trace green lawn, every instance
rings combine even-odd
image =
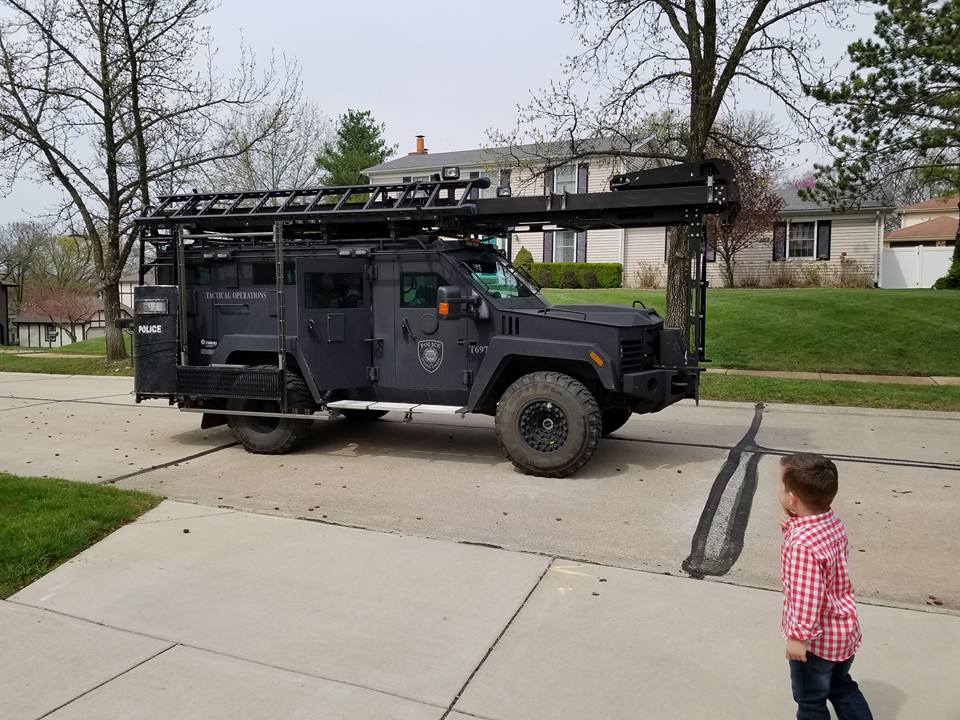
[[[5,598],[56,567],[119,527],[131,521],[160,502],[160,497],[146,493],[46,478],[20,477],[0,472],[0,598]]]
[[[707,355],[717,367],[905,375],[960,375],[960,292],[924,290],[856,290],[850,289],[742,290],[711,289],[708,293],[707,314]],[[554,303],[606,303],[629,304],[636,298],[664,313],[664,292],[623,289],[573,290],[545,289],[544,294]]]
[[[796,380],[776,378],[711,374],[707,372],[702,378],[701,398],[708,399],[736,401],[906,409],[950,411],[960,412],[960,386],[925,386],[879,383],[865,383],[841,381]]]
[[[22,353],[0,352],[0,372],[18,372],[90,375],[113,375],[120,376],[133,374],[131,361],[108,362],[105,358],[93,357],[73,357],[65,353],[61,356],[53,357],[40,357]]]
[[[61,348],[55,348],[51,350],[53,352],[67,354],[87,354],[106,355],[106,339],[101,337],[75,343]],[[123,335],[125,344],[128,354],[132,351],[132,334],[124,332]]]

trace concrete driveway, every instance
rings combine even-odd
[[[32,620],[39,639],[22,639],[39,665],[16,664],[32,682],[18,700],[25,709],[17,717],[35,717],[67,702],[53,717],[204,717],[292,717],[315,701],[334,717],[485,717],[499,719],[663,716],[724,718],[789,716],[790,706],[777,630],[778,537],[774,493],[778,455],[801,448],[825,452],[839,461],[842,491],[836,505],[852,537],[851,568],[861,601],[867,641],[857,663],[872,700],[884,709],[877,717],[960,717],[960,691],[945,690],[960,659],[960,581],[955,570],[960,541],[954,529],[960,478],[958,415],[708,403],[632,419],[575,478],[551,480],[520,475],[498,454],[491,424],[484,419],[353,424],[342,420],[318,421],[308,448],[282,458],[246,454],[224,429],[200,431],[198,418],[158,405],[132,405],[129,379],[0,375],[0,469],[148,489],[189,504],[167,503],[0,606],[0,625],[23,628]],[[72,685],[49,678],[49,701],[35,703],[50,658],[65,647],[89,647],[92,658]],[[257,688],[279,687],[271,712],[258,712]]]

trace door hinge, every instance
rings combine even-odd
[[[370,263],[366,265],[366,275],[368,280],[372,282],[377,279],[377,267],[374,263]]]
[[[370,382],[378,382],[380,375],[380,369],[377,367],[367,367],[367,380]]]
[[[473,370],[462,370],[462,376],[463,384],[466,386],[471,386],[473,381]]]

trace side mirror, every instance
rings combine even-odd
[[[439,286],[437,294],[437,312],[440,319],[445,320],[458,319],[466,317],[476,317],[477,298],[467,294],[463,288],[456,286]]]

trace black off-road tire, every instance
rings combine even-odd
[[[308,420],[229,415],[228,424],[234,435],[247,451],[258,454],[284,454],[293,450],[310,435],[313,423]],[[303,379],[288,370],[285,374],[288,408],[292,412],[312,412],[314,405],[313,399]],[[280,412],[279,404],[272,401],[244,400],[242,401],[229,401],[227,409],[268,412]],[[257,366],[250,369],[258,370],[276,369],[276,366]]]
[[[601,411],[602,427],[602,436],[606,437],[622,427],[628,422],[632,414],[631,408],[614,407],[606,408]]]
[[[338,411],[346,419],[353,422],[368,422],[378,420],[386,415],[388,411],[376,410],[371,410],[346,409]]]
[[[495,422],[499,445],[506,456],[524,473],[546,477],[565,477],[575,472],[587,462],[594,453],[601,435],[602,424],[600,408],[592,393],[580,381],[559,372],[542,371],[525,375],[512,384],[503,394],[497,406]]]

